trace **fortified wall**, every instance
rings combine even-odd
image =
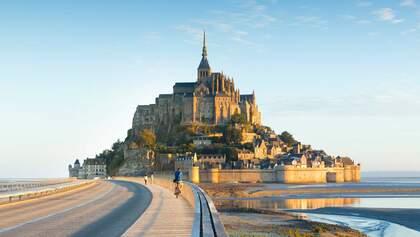
[[[199,170],[199,167],[193,167],[189,172],[190,181],[197,183],[236,183],[234,182],[243,183],[283,183],[290,184],[313,183],[331,183],[354,182],[360,182],[360,166],[356,165],[341,167],[311,168],[303,168],[292,166],[279,166],[274,169],[219,169],[217,168],[205,170]]]

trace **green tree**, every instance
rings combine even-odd
[[[297,139],[296,141],[294,138],[289,132],[285,131],[280,134],[282,135],[279,135],[280,140],[284,142],[285,143],[290,146],[296,143],[297,143]]]
[[[247,123],[245,115],[243,114],[235,113],[237,114],[232,115],[231,118],[230,122],[233,124],[245,124]]]
[[[107,174],[110,175],[116,175],[118,171],[118,169],[121,165],[124,159],[123,149],[123,145],[124,143],[118,140],[113,144],[111,149],[107,149],[96,155],[96,158],[100,158],[105,160],[107,167]]]
[[[225,128],[224,133],[224,137],[225,143],[233,145],[234,144],[240,144],[240,143],[242,140],[242,133],[240,129],[236,128],[232,125],[227,125]]]
[[[156,136],[152,130],[148,129],[145,129],[138,133],[138,138],[137,142],[141,147],[154,148],[156,144]]]
[[[237,158],[237,152],[236,148],[232,147],[226,147],[224,152],[226,155],[227,162],[235,161],[239,160]]]

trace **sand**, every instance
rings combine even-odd
[[[353,216],[364,217],[374,219],[382,220],[402,225],[420,232],[420,209],[409,209],[387,208],[364,208],[342,207],[338,208],[332,207],[328,207],[326,208],[322,208],[311,210],[294,210],[290,212],[300,212],[322,214],[338,215]]]

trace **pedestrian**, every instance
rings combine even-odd
[[[148,183],[148,177],[146,173],[144,176],[144,182],[146,186]]]
[[[150,184],[154,184],[153,183],[154,176],[152,171],[150,174]]]
[[[175,195],[177,199],[178,197],[181,193],[181,188],[182,176],[182,172],[180,168],[177,168],[176,173],[175,171],[175,176],[174,180],[173,180],[176,185],[175,188]]]

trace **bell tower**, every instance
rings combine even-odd
[[[211,75],[211,70],[207,57],[206,39],[206,35],[204,30],[203,44],[202,53],[202,58],[197,70],[197,78],[199,82],[202,78],[205,78]]]

